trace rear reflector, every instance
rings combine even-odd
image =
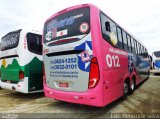
[[[78,96],[74,96],[74,99],[85,99],[82,97]]]
[[[23,79],[24,77],[24,72],[23,71],[19,71],[19,79]]]
[[[90,70],[89,79],[89,83],[88,87],[91,88],[92,88],[96,87],[100,79],[99,73],[99,69],[98,62],[96,57],[93,57],[91,60]]]

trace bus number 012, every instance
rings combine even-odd
[[[119,61],[119,57],[115,55],[112,55],[112,56],[109,54],[107,54],[106,57],[106,59],[108,67],[111,67],[109,68],[114,67],[120,67]]]

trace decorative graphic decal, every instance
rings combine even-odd
[[[65,30],[59,31],[57,32],[55,37],[63,36],[68,34],[68,30],[66,28]]]
[[[81,53],[81,57],[83,62],[91,61],[90,60],[90,56],[88,52],[89,51],[85,51]]]
[[[128,69],[130,73],[132,72],[134,67],[133,62],[132,56],[130,55],[128,55]]]
[[[57,29],[53,29],[55,30],[52,30],[52,32],[50,31],[46,34],[45,38],[48,42],[49,41],[53,38],[54,38],[66,35],[68,34],[68,30],[66,29],[62,30],[57,32]]]
[[[19,33],[15,34],[7,35],[7,36],[3,38],[1,45],[4,47],[11,46],[17,43],[18,41]]]
[[[66,80],[66,78],[78,79],[79,77],[82,73],[83,71],[83,74],[87,73],[87,76],[90,69],[90,61],[93,55],[92,51],[91,36],[89,33],[88,35],[87,35],[80,40],[84,42],[80,42],[78,46],[75,46],[74,50],[79,50],[83,52],[77,54],[73,54],[65,55],[55,56],[51,58],[50,57],[49,63],[49,67],[46,68],[46,70],[49,70],[49,74],[48,75],[52,78],[57,80],[59,79],[64,80],[62,79]],[[76,45],[78,42],[74,44]]]
[[[86,37],[87,40],[83,43],[80,45],[76,47],[75,46],[75,50],[83,50],[83,52],[79,54],[78,55],[78,65],[79,69],[83,71],[88,72],[90,71],[90,61],[93,56],[92,47],[91,37],[89,34],[87,38]]]
[[[80,28],[80,32],[84,33],[88,31],[89,27],[88,23],[86,22],[85,22],[81,24],[79,30]]]
[[[29,63],[23,66],[20,66],[17,60],[18,59],[13,59],[11,64],[9,64],[7,65],[6,61],[4,59],[2,60],[1,71],[1,80],[6,80],[6,79],[15,81],[19,81],[19,71],[22,70],[26,71],[25,72],[25,76],[29,76],[28,71],[29,70],[24,70],[26,68],[29,68],[29,66],[36,66],[37,68],[42,64],[42,60],[41,62],[37,57],[34,57]]]
[[[52,39],[52,32],[50,31],[48,32],[47,33],[45,37],[46,40],[49,41]]]
[[[2,61],[2,66],[5,67],[6,67],[6,60],[4,58]]]
[[[49,23],[47,27],[47,31],[52,31],[50,30],[57,28],[55,29],[61,28],[65,26],[67,26],[73,24],[75,20],[74,16],[70,16],[72,17],[67,18],[57,21],[57,19],[54,20]]]
[[[156,60],[154,63],[155,67],[160,68],[160,60]]]

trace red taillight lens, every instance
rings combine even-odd
[[[43,82],[46,83],[46,76],[45,72],[44,61],[43,63]]]
[[[24,77],[24,72],[23,71],[19,71],[19,79],[23,79]]]
[[[99,69],[98,62],[96,57],[95,57],[91,59],[90,71],[89,78],[89,83],[88,87],[91,88],[97,87],[96,86],[98,83],[100,79],[100,75],[99,77],[100,73],[99,75]]]

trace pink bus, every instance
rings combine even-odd
[[[88,105],[102,107],[112,102],[121,97],[125,97],[129,94],[133,93],[136,85],[137,85],[145,79],[149,77],[149,63],[147,49],[138,41],[109,17],[96,7],[90,4],[81,4],[83,5],[74,6],[63,10],[55,14],[48,19],[46,21],[44,25],[43,38],[43,47],[44,69],[44,92],[47,97],[63,101]]]

